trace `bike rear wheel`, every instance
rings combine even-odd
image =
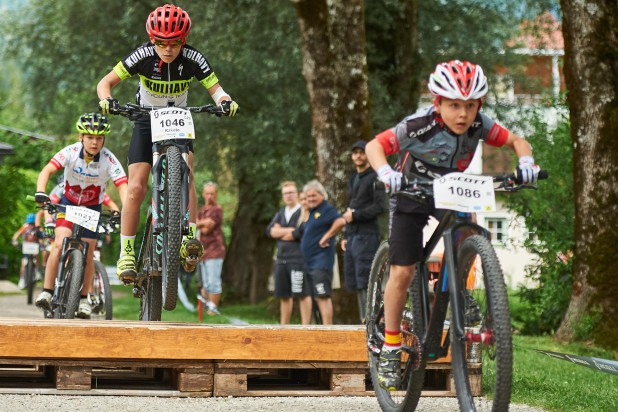
[[[172,310],[176,307],[177,299],[177,293],[178,275],[180,263],[180,250],[182,239],[181,183],[182,176],[181,167],[182,158],[179,149],[174,146],[169,146],[166,151],[167,170],[164,189],[165,193],[164,197],[165,205],[165,230],[163,234],[164,241],[163,260],[162,286],[163,294],[163,306],[165,310]]]
[[[111,320],[113,317],[112,296],[112,292],[107,272],[104,265],[99,261],[95,261],[95,272],[93,280],[93,294],[95,298],[95,307],[93,305],[91,319],[100,319]]]
[[[509,407],[512,379],[512,341],[510,317],[507,292],[500,264],[491,243],[484,236],[474,235],[465,240],[460,247],[458,257],[458,279],[462,285],[465,334],[464,339],[459,339],[451,332],[451,348],[454,380],[461,410],[507,411]],[[476,269],[471,272],[472,265],[476,265]]]
[[[162,310],[162,281],[161,276],[152,276],[151,270],[153,266],[153,254],[152,243],[153,239],[152,232],[152,218],[151,211],[149,211],[141,249],[139,254],[137,270],[138,276],[145,276],[141,283],[140,289],[140,310],[139,319],[145,321],[160,321]]]
[[[25,269],[25,280],[27,291],[27,302],[29,305],[33,303],[33,298],[34,290],[36,283],[35,263],[33,257],[29,257]]]
[[[57,306],[54,312],[54,317],[61,319],[74,319],[79,303],[82,284],[83,280],[84,260],[84,256],[81,251],[74,249],[69,252],[63,264],[63,272],[64,286],[59,288]]]
[[[378,380],[378,367],[381,348],[384,341],[384,289],[389,277],[390,267],[388,263],[388,257],[389,247],[387,242],[383,242],[377,250],[371,269],[367,297],[366,323],[367,329],[367,339],[369,366],[373,387],[382,410],[395,412],[406,411],[413,411],[418,404],[424,380],[426,362],[420,352],[420,344],[418,338],[423,336],[424,329],[422,321],[422,306],[420,294],[420,277],[416,274],[408,292],[401,325],[403,347],[415,348],[416,360],[405,349],[402,356],[402,381],[399,391],[388,391],[380,386]]]

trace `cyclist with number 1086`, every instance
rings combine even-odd
[[[531,145],[481,112],[482,100],[488,90],[487,80],[481,67],[475,64],[455,60],[437,65],[428,82],[429,91],[435,96],[434,105],[408,116],[395,126],[380,133],[366,146],[367,156],[378,177],[391,191],[390,214],[389,252],[390,274],[384,293],[385,342],[381,351],[378,369],[379,385],[388,390],[396,390],[400,383],[402,343],[400,327],[407,291],[413,278],[415,265],[423,257],[423,228],[427,222],[430,214],[439,218],[440,214],[435,208],[397,194],[402,184],[402,176],[430,180],[452,172],[464,172],[469,165],[479,141],[483,140],[491,146],[512,148],[519,158],[519,173],[524,183],[533,183],[537,180],[540,169],[534,162]],[[387,162],[386,156],[399,153],[398,169],[394,171]]]
[[[113,113],[120,103],[110,95],[112,88],[122,81],[137,74],[140,79],[136,102],[142,107],[157,108],[171,106],[186,107],[189,84],[195,78],[206,88],[216,104],[220,106],[228,116],[235,116],[238,106],[220,85],[217,77],[203,54],[185,42],[191,28],[191,21],[186,11],[171,4],[167,4],[156,9],[147,17],[146,26],[149,41],[141,45],[122,60],[98,83],[97,92],[100,99],[99,106],[103,113]],[[150,118],[135,121],[128,157],[129,186],[127,199],[123,204],[121,223],[121,251],[117,266],[118,277],[126,284],[132,284],[136,275],[135,238],[139,222],[140,208],[148,190],[147,185],[152,165],[152,151]],[[190,181],[189,200],[189,232],[183,240],[180,252],[181,262],[186,272],[193,272],[203,253],[203,246],[195,237],[196,230],[197,196],[193,180],[193,146],[191,141],[189,156]]]
[[[64,169],[64,191],[59,203],[64,205],[82,206],[100,212],[105,195],[107,181],[112,179],[122,200],[126,197],[127,187],[127,179],[123,167],[112,152],[104,147],[105,137],[110,131],[110,126],[106,117],[98,113],[87,113],[79,117],[75,127],[79,133],[79,142],[68,146],[59,151],[41,171],[37,180],[36,202],[42,205],[50,201],[46,188],[50,178],[60,169]],[[36,299],[35,306],[51,312],[51,302],[64,238],[72,236],[72,223],[65,219],[65,214],[59,212],[56,217],[54,245],[49,255],[46,267],[43,291]],[[94,271],[94,254],[98,233],[85,229],[81,237],[89,245],[80,302],[76,316],[82,318],[90,318],[91,308],[86,295],[92,291]]]

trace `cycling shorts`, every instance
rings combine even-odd
[[[151,166],[153,162],[152,157],[152,135],[151,131],[150,118],[146,118],[137,120],[134,123],[133,133],[129,147],[128,156],[128,165],[136,163],[149,163]],[[192,139],[189,143],[189,148],[190,152],[193,152],[193,143]]]

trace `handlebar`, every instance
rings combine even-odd
[[[418,178],[410,179],[403,175],[402,180],[402,189],[398,192],[407,197],[413,198],[422,202],[428,202],[433,196],[433,180],[426,180]],[[522,189],[530,189],[537,190],[536,186],[531,184],[523,183],[516,170],[516,173],[493,176],[493,181],[500,184],[495,189],[510,192],[518,191]],[[547,170],[541,170],[538,175],[538,180],[543,180],[548,179],[549,174]],[[378,180],[375,184],[382,188],[384,184]]]
[[[108,212],[102,212],[99,216],[98,228],[97,233],[115,233],[120,224],[121,214],[119,211],[111,210]],[[37,205],[36,207],[46,210],[53,215],[59,211],[63,213],[66,209],[66,205],[54,203],[49,200],[42,205]],[[33,195],[26,195],[27,200],[36,201]]]
[[[123,116],[135,121],[146,117],[152,110],[161,109],[154,107],[142,107],[133,103],[127,103],[127,104],[118,106],[117,108],[110,108],[110,114]],[[221,107],[214,104],[208,104],[208,105],[192,107],[187,107],[181,108],[194,113],[209,113],[218,117],[225,116],[225,113]]]

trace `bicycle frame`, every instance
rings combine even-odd
[[[425,246],[422,260],[417,266],[417,276],[421,276],[421,296],[423,308],[423,319],[425,334],[421,339],[424,345],[424,352],[431,361],[447,355],[449,340],[448,334],[443,345],[442,341],[442,332],[445,316],[431,316],[431,325],[429,319],[429,313],[436,313],[435,309],[442,305],[446,305],[448,298],[453,308],[451,322],[448,333],[455,333],[457,339],[463,339],[465,335],[464,324],[464,307],[461,299],[462,293],[461,286],[456,277],[448,275],[457,273],[456,251],[458,231],[468,228],[490,240],[491,238],[489,231],[475,223],[471,222],[466,219],[458,217],[457,212],[449,210],[444,215],[439,224]],[[436,295],[435,299],[432,303],[429,294],[429,276],[428,261],[432,253],[438,244],[441,238],[444,243],[444,251],[442,265],[437,282],[440,293]]]

